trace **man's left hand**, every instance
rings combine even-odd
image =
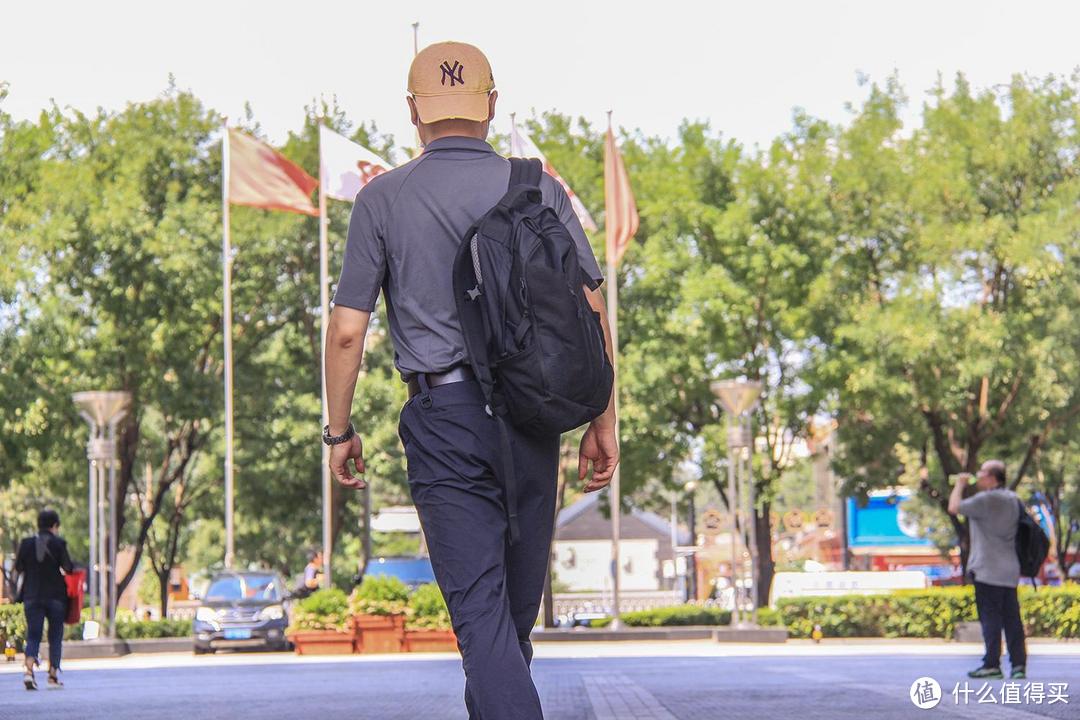
[[[619,461],[619,448],[614,423],[601,423],[593,422],[582,436],[579,452],[579,480],[584,480],[588,473],[590,461],[592,465],[592,476],[583,488],[585,492],[592,492],[601,489],[609,484]]]

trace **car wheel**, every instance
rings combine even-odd
[[[193,649],[193,654],[197,655],[213,654],[213,649],[201,647],[196,645]]]

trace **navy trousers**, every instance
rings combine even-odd
[[[992,585],[975,581],[974,586],[976,606],[984,640],[985,652],[982,666],[990,668],[999,668],[1001,661],[1001,636],[1004,629],[1009,656],[1010,665],[1014,668],[1026,665],[1026,651],[1024,631],[1018,599],[1017,588]]]
[[[471,720],[542,720],[541,704],[529,670],[533,651],[529,637],[539,611],[553,531],[559,437],[529,437],[509,428],[516,477],[520,541],[510,546],[503,488],[497,473],[500,461],[497,422],[486,413],[481,389],[474,380],[430,388],[413,397],[402,409],[398,430],[406,452],[410,492],[419,514],[436,579],[446,600],[466,672],[465,701]]]
[[[67,611],[67,600],[53,599],[42,600],[27,600],[24,604],[24,612],[27,624],[27,635],[24,650],[25,657],[39,659],[40,644],[43,637],[45,621],[48,620],[48,634],[50,667],[60,669],[64,623]]]

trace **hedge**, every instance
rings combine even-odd
[[[441,591],[436,583],[426,583],[417,587],[408,600],[408,607],[406,613],[406,628],[411,629],[433,629],[446,630],[452,628],[448,609]]]
[[[620,617],[624,625],[630,627],[654,627],[716,625],[725,625],[730,623],[731,611],[709,606],[690,604],[669,606],[645,610],[622,613]],[[607,626],[612,622],[612,618],[603,618],[590,621],[590,627],[602,628]]]
[[[118,617],[116,625],[117,638],[126,640],[135,639],[153,639],[191,636],[193,632],[193,624],[191,620],[164,619],[160,620],[144,620],[126,619]],[[77,624],[65,626],[64,641],[82,640],[85,617],[83,621]],[[104,636],[106,628],[102,626],[100,635]]]
[[[973,588],[968,586],[892,592],[888,594],[828,596],[785,598],[777,601],[777,609],[792,638],[809,638],[815,625],[820,625],[825,637],[868,637],[951,638],[958,623],[977,620]],[[1058,587],[1021,588],[1021,606],[1027,634],[1031,636],[1066,638],[1080,638],[1080,585],[1071,584]]]
[[[2,604],[0,608],[0,653],[6,647],[9,642],[15,647],[16,651],[22,651],[26,633],[25,617],[22,604]]]
[[[316,591],[295,605],[292,614],[289,630],[291,632],[313,630],[330,630],[345,631],[349,616],[349,598],[340,588],[324,588]]]

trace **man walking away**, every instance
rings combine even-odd
[[[49,661],[48,684],[57,688],[62,685],[58,677],[61,661],[61,650],[68,600],[66,583],[60,570],[69,573],[74,569],[66,543],[59,535],[60,518],[55,510],[45,509],[38,514],[38,535],[22,539],[17,553],[15,570],[23,575],[21,593],[27,625],[24,684],[27,690],[37,690],[34,668],[39,664],[39,652],[46,618],[48,622]]]
[[[968,673],[971,678],[1002,678],[1001,663],[1001,635],[1004,628],[1011,667],[1011,679],[1026,678],[1026,648],[1017,590],[1020,576],[1020,565],[1016,549],[1016,532],[1022,506],[1016,494],[1005,487],[1006,475],[1004,462],[991,460],[983,464],[976,477],[978,493],[963,500],[964,490],[972,477],[964,472],[957,477],[948,505],[949,514],[965,516],[969,522],[970,548],[967,571],[974,584],[976,605],[985,645],[985,654],[980,667]]]
[[[539,610],[553,531],[559,433],[529,434],[508,423],[502,435],[469,360],[455,298],[453,266],[465,232],[507,193],[512,166],[485,141],[497,98],[488,59],[475,47],[460,43],[440,43],[421,50],[410,66],[407,103],[425,151],[411,162],[374,178],[357,194],[351,218],[344,261],[327,335],[325,365],[329,421],[322,440],[331,445],[330,469],[346,487],[365,487],[345,465],[350,458],[363,474],[362,445],[349,420],[368,322],[381,290],[386,303],[397,368],[408,383],[410,399],[400,412],[399,433],[405,450],[410,491],[422,523],[436,579],[447,602],[466,674],[465,700],[471,720],[541,720],[543,711],[529,669],[532,656],[530,634]],[[542,203],[553,210],[568,232],[582,277],[574,279],[586,303],[598,314],[610,349],[599,268],[565,191],[546,173],[538,181]],[[608,484],[618,461],[614,409],[609,397],[606,410],[588,426],[580,446],[579,477],[584,480],[591,462],[592,476],[583,489],[595,492]],[[509,519],[516,507],[516,527]]]

